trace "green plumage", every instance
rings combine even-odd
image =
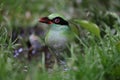
[[[65,48],[67,43],[69,43],[73,38],[73,33],[70,28],[70,27],[66,25],[62,25],[52,24],[51,23],[50,28],[46,36],[45,41],[47,45],[54,49],[60,49],[61,50]]]

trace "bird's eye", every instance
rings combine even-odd
[[[54,21],[55,23],[59,23],[60,21],[60,19],[55,19]]]

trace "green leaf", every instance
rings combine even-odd
[[[119,41],[116,46],[117,49],[120,53],[120,41]]]
[[[76,23],[80,24],[80,26],[84,28],[90,32],[98,37],[100,37],[100,30],[98,26],[94,23],[84,20],[81,20],[78,19],[74,20]]]

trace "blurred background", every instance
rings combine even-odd
[[[35,24],[40,17],[48,15],[52,13],[59,13],[65,16],[67,19],[76,18],[88,19],[89,17],[92,18],[96,16],[96,17],[103,13],[105,14],[107,10],[108,11],[113,11],[119,13],[120,6],[119,5],[120,1],[118,0],[86,0],[70,0],[72,1],[66,0],[56,0],[58,1],[52,0],[46,0],[48,1],[40,0],[20,0],[22,1],[16,0],[17,1],[12,0],[6,1],[8,0],[1,0],[0,3],[0,13],[1,11],[0,21],[2,21],[4,23],[9,24],[9,26],[13,26],[28,25]],[[96,13],[98,14],[95,14]]]

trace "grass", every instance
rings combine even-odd
[[[31,1],[23,0],[15,0],[17,1],[11,0],[3,0],[1,1],[0,2],[0,52],[0,80],[42,80],[94,80],[119,80],[120,78],[120,54],[119,50],[117,50],[116,46],[117,44],[120,40],[120,36],[119,19],[118,20],[114,20],[115,22],[111,24],[109,21],[110,19],[103,16],[105,11],[106,12],[111,11],[111,12],[118,13],[120,9],[119,2],[120,4],[119,0],[117,0],[113,2],[112,0],[108,0],[110,4],[104,4],[100,3],[100,0],[93,1],[87,0],[80,4],[74,0],[70,1],[68,0],[64,1],[58,0],[59,1],[50,0],[52,1],[36,0],[29,0]],[[82,28],[81,33],[80,31],[81,35],[78,39],[78,42],[72,45],[73,46],[69,48],[71,56],[70,58],[67,58],[67,63],[70,69],[70,70],[67,71],[61,70],[59,66],[55,65],[54,69],[50,72],[46,71],[45,67],[44,66],[44,53],[42,56],[41,60],[37,61],[37,62],[33,60],[33,61],[29,62],[25,59],[24,58],[21,62],[18,58],[14,58],[13,55],[14,49],[16,45],[13,43],[11,38],[12,30],[15,29],[17,30],[17,27],[21,26],[22,27],[29,27],[29,26],[37,24],[37,19],[40,17],[45,16],[56,11],[59,13],[64,14],[68,19],[75,18],[80,18],[90,20],[94,22],[99,25],[102,31],[106,33],[104,37],[99,39]],[[112,34],[111,31],[111,27],[116,30],[116,34]],[[91,4],[99,4],[97,9],[95,9],[96,5],[89,5]],[[106,8],[106,5],[109,5],[109,8]],[[104,12],[101,15],[100,12]],[[89,13],[89,16],[86,15]],[[119,13],[118,15],[117,13],[118,17],[119,18]],[[57,3],[62,2],[59,4]],[[88,10],[88,12],[85,11]],[[111,17],[114,18],[114,16]]]

